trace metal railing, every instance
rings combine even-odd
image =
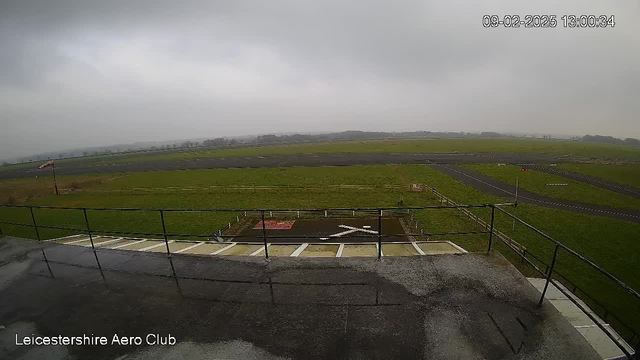
[[[169,244],[169,237],[185,237],[199,239],[212,237],[209,235],[168,233],[165,220],[165,213],[186,212],[225,212],[242,213],[250,215],[259,215],[262,222],[261,235],[249,236],[239,234],[223,235],[222,238],[249,238],[253,240],[246,243],[255,244],[259,242],[263,245],[265,258],[269,258],[269,245],[277,243],[276,239],[304,239],[304,242],[296,241],[286,243],[291,245],[309,243],[305,239],[318,238],[318,234],[310,235],[271,235],[267,233],[265,216],[271,212],[295,214],[305,213],[328,214],[329,212],[343,214],[368,214],[377,217],[378,233],[357,235],[358,239],[371,239],[371,243],[377,245],[377,259],[381,259],[383,239],[387,238],[460,235],[488,234],[488,246],[487,253],[491,252],[495,238],[503,243],[546,279],[538,305],[542,306],[549,284],[554,285],[598,326],[620,349],[630,359],[635,359],[634,355],[581,303],[568,294],[568,290],[558,283],[554,276],[569,280],[556,271],[559,250],[566,252],[603,275],[614,284],[639,300],[640,294],[613,275],[590,260],[502,208],[513,204],[459,205],[446,198],[447,205],[411,207],[340,208],[288,209],[186,209],[71,207],[11,205],[0,205],[5,208],[19,208],[28,209],[31,220],[31,224],[11,222],[2,220],[0,224],[34,228],[37,240],[42,240],[39,229],[49,229],[69,231],[88,235],[92,250],[98,257],[93,239],[96,234],[155,236],[164,241],[168,258],[172,255]],[[454,209],[463,212],[477,222],[482,221],[485,231],[469,231],[434,233],[423,232],[417,233],[383,233],[382,222],[385,212],[389,215],[400,215],[407,211],[428,210],[437,210],[439,209]],[[163,232],[144,232],[116,231],[92,228],[86,211],[125,212],[156,212]],[[496,212],[506,215],[543,237],[554,245],[554,251],[551,263],[547,264],[534,255],[524,247],[498,231],[495,227]],[[38,224],[33,209],[75,210],[82,211],[85,228],[73,228]],[[625,340],[637,350],[640,345],[640,337],[632,328],[615,318],[632,336]],[[491,217],[488,223],[470,211],[482,208],[491,208]],[[531,258],[546,266],[544,271],[532,262]],[[421,243],[429,241],[395,241],[392,243]],[[574,283],[569,281],[573,285],[574,293],[579,289]],[[43,257],[47,258],[42,247]]]
[[[501,206],[497,205],[492,207],[492,225],[494,220],[496,210],[506,215],[527,228],[551,242],[554,246],[553,256],[550,264],[547,264],[539,258],[529,252],[523,251],[519,251],[502,240],[509,249],[513,250],[521,259],[531,266],[534,270],[545,278],[545,284],[537,306],[541,306],[548,288],[549,284],[553,285],[566,297],[575,305],[599,328],[605,333],[626,356],[629,359],[637,359],[638,350],[640,347],[640,336],[633,329],[607,310],[598,302],[586,292],[580,289],[572,282],[556,270],[559,251],[562,250],[574,257],[598,272],[611,281],[617,286],[628,293],[637,300],[640,300],[640,294],[635,290],[607,271],[579,253],[554,239],[550,236],[500,207]],[[606,311],[604,319],[609,315],[615,318],[618,322],[628,333],[633,334],[626,340],[635,350],[635,354],[628,350],[620,340],[603,324],[589,310],[586,306],[577,301],[575,297],[569,294],[569,290],[552,277],[555,275],[564,279],[573,285],[573,295],[578,296],[575,290],[579,290],[592,301],[602,307]],[[531,260],[527,258],[527,254],[546,267],[544,271],[534,264]],[[491,236],[490,234],[489,251],[491,250]]]

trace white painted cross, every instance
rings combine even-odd
[[[336,237],[342,237],[342,236],[357,232],[362,232],[374,234],[378,234],[378,232],[373,230],[367,229],[371,227],[369,226],[364,226],[363,228],[359,228],[346,225],[339,225],[339,227],[343,228],[348,230],[338,233],[331,235],[329,235],[329,237],[320,238],[320,240],[324,241],[329,239],[329,238]]]

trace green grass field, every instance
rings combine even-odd
[[[506,183],[515,185],[518,178],[519,188],[535,193],[553,198],[624,209],[640,210],[640,202],[638,199],[560,176],[532,170],[525,172],[520,171],[520,167],[508,165],[506,166],[499,166],[495,164],[487,164],[477,165],[464,165],[464,167],[494,178]],[[546,184],[567,184],[567,186],[551,186]]]
[[[383,140],[353,141],[322,143],[282,145],[271,145],[222,149],[217,150],[204,148],[169,150],[161,150],[136,154],[119,154],[101,155],[72,159],[58,160],[60,164],[79,162],[91,164],[145,162],[145,161],[208,158],[213,157],[243,157],[279,155],[346,153],[464,153],[475,152],[514,153],[563,154],[578,156],[594,156],[625,157],[638,160],[640,156],[640,148],[631,146],[583,142],[579,141],[505,138],[430,138],[428,139],[405,139]],[[0,171],[30,167],[36,167],[39,163],[0,166]]]
[[[559,164],[558,168],[575,172],[606,180],[629,185],[640,188],[640,165],[629,164],[625,165],[609,164]]]
[[[502,200],[480,192],[426,166],[413,165],[391,166],[373,166],[258,169],[203,170],[132,173],[106,182],[88,183],[87,188],[115,189],[133,187],[193,186],[227,184],[291,185],[312,184],[395,184],[424,183],[434,187],[459,203],[496,203]],[[438,204],[431,193],[414,193],[357,191],[347,192],[330,191],[285,193],[277,191],[218,193],[154,195],[71,194],[58,196],[46,196],[29,200],[27,204],[72,207],[181,208],[313,208],[340,207],[394,207],[402,196],[405,206],[421,206]],[[639,224],[522,204],[516,211],[518,216],[570,247],[591,259],[636,289],[640,289],[640,280],[637,276],[637,263],[640,258],[640,243],[636,241],[640,228]],[[636,324],[640,324],[639,305],[595,272],[565,254],[561,254],[557,269],[602,303],[612,312]],[[92,229],[127,232],[162,232],[159,212],[109,212],[87,211]],[[167,232],[208,235],[233,221],[239,213],[166,213]],[[414,214],[426,232],[466,231],[475,230],[475,224],[454,210],[421,210]],[[496,227],[527,247],[530,252],[549,262],[553,251],[551,243],[519,224],[512,232],[512,221],[504,215],[497,215]],[[85,225],[82,211],[35,209],[38,224],[48,226],[60,226],[84,229]],[[443,236],[437,239],[449,239],[471,251],[486,251],[487,235],[466,235],[462,236]],[[31,218],[28,209],[0,208],[0,217],[5,221],[31,223]],[[33,238],[35,234],[31,228],[2,225],[2,230],[7,234]],[[532,274],[509,251],[498,243],[496,247],[527,273]],[[45,238],[67,235],[72,232],[59,230],[41,229],[41,235]],[[5,185],[5,189],[19,188],[22,184],[18,181]],[[474,211],[489,220],[488,208]]]

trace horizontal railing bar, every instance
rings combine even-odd
[[[529,224],[497,206],[496,208],[513,219],[554,243],[556,245],[570,253],[600,272],[601,273],[640,300],[640,294],[632,288],[627,285],[616,277],[605,270],[590,260],[574,251],[574,250],[559,242],[548,235]]]
[[[383,207],[361,208],[322,208],[300,209],[270,209],[266,208],[262,209],[241,209],[180,209],[170,208],[166,209],[158,208],[103,208],[81,207],[36,206],[20,205],[0,204],[0,207],[11,208],[55,209],[58,210],[77,210],[100,211],[158,211],[162,210],[166,212],[242,212],[246,211],[267,212],[283,212],[304,211],[308,212],[331,211],[375,211],[382,210],[386,211],[399,210],[418,210],[441,209],[476,208],[485,208],[495,206],[491,204],[465,205],[445,206],[399,207]],[[500,204],[500,206],[506,206],[510,204]]]

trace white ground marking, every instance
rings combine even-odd
[[[217,255],[222,252],[236,245],[236,243],[231,243],[231,244],[218,250],[212,253],[208,255]]]
[[[93,244],[96,246],[100,246],[116,242],[122,240],[122,238],[118,238],[114,239],[102,242],[96,243]],[[86,246],[90,246],[90,244],[88,245],[84,245]]]
[[[378,234],[378,232],[377,231],[360,228],[358,228],[346,225],[339,225],[339,227],[352,230],[365,232],[374,234]]]
[[[325,238],[327,237],[323,238],[320,238],[320,240],[324,241],[329,240],[329,238]]]
[[[88,237],[86,238],[85,238],[78,240],[67,242],[63,243],[68,245],[70,244],[80,243],[79,242],[90,240],[89,239],[89,237]]]
[[[331,235],[329,236],[331,237],[341,237],[341,236],[356,232],[359,230],[348,230],[340,233],[338,233]]]
[[[467,251],[461,247],[455,244],[450,241],[445,241],[463,253],[466,254],[469,252]]]
[[[307,248],[309,244],[307,243],[303,243],[305,244],[300,245],[300,247],[295,250],[290,256],[291,257],[297,257]]]
[[[56,238],[45,240],[43,241],[46,242],[57,241],[70,239],[82,236],[87,236],[83,234],[75,234],[77,235],[73,235],[57,238]]]
[[[426,255],[422,249],[415,243],[417,242],[412,242],[412,244],[416,251],[421,255]]]
[[[365,229],[369,229],[372,227],[369,225],[364,225],[363,228]]]
[[[174,253],[181,253],[192,249],[202,245],[204,244],[204,242],[200,242],[193,245],[179,250]]]
[[[250,256],[255,256],[259,254],[264,251],[264,249],[266,248],[262,247],[260,248],[249,255]],[[271,244],[267,244],[267,248],[271,246]]]
[[[113,249],[117,249],[129,246],[136,244],[138,244],[147,241],[146,239],[142,240],[141,240],[130,243],[124,244],[110,248]]]
[[[160,241],[160,243],[158,244],[153,245],[137,250],[140,251],[145,251],[149,250],[165,245],[165,242]],[[169,244],[170,244],[174,242],[174,240],[171,240],[166,243]]]
[[[375,245],[376,245],[376,249],[378,252],[379,247],[377,242]],[[380,250],[380,255],[383,256],[384,256],[384,254],[382,250]]]
[[[337,252],[336,257],[341,257],[344,249],[345,244],[341,243]]]

